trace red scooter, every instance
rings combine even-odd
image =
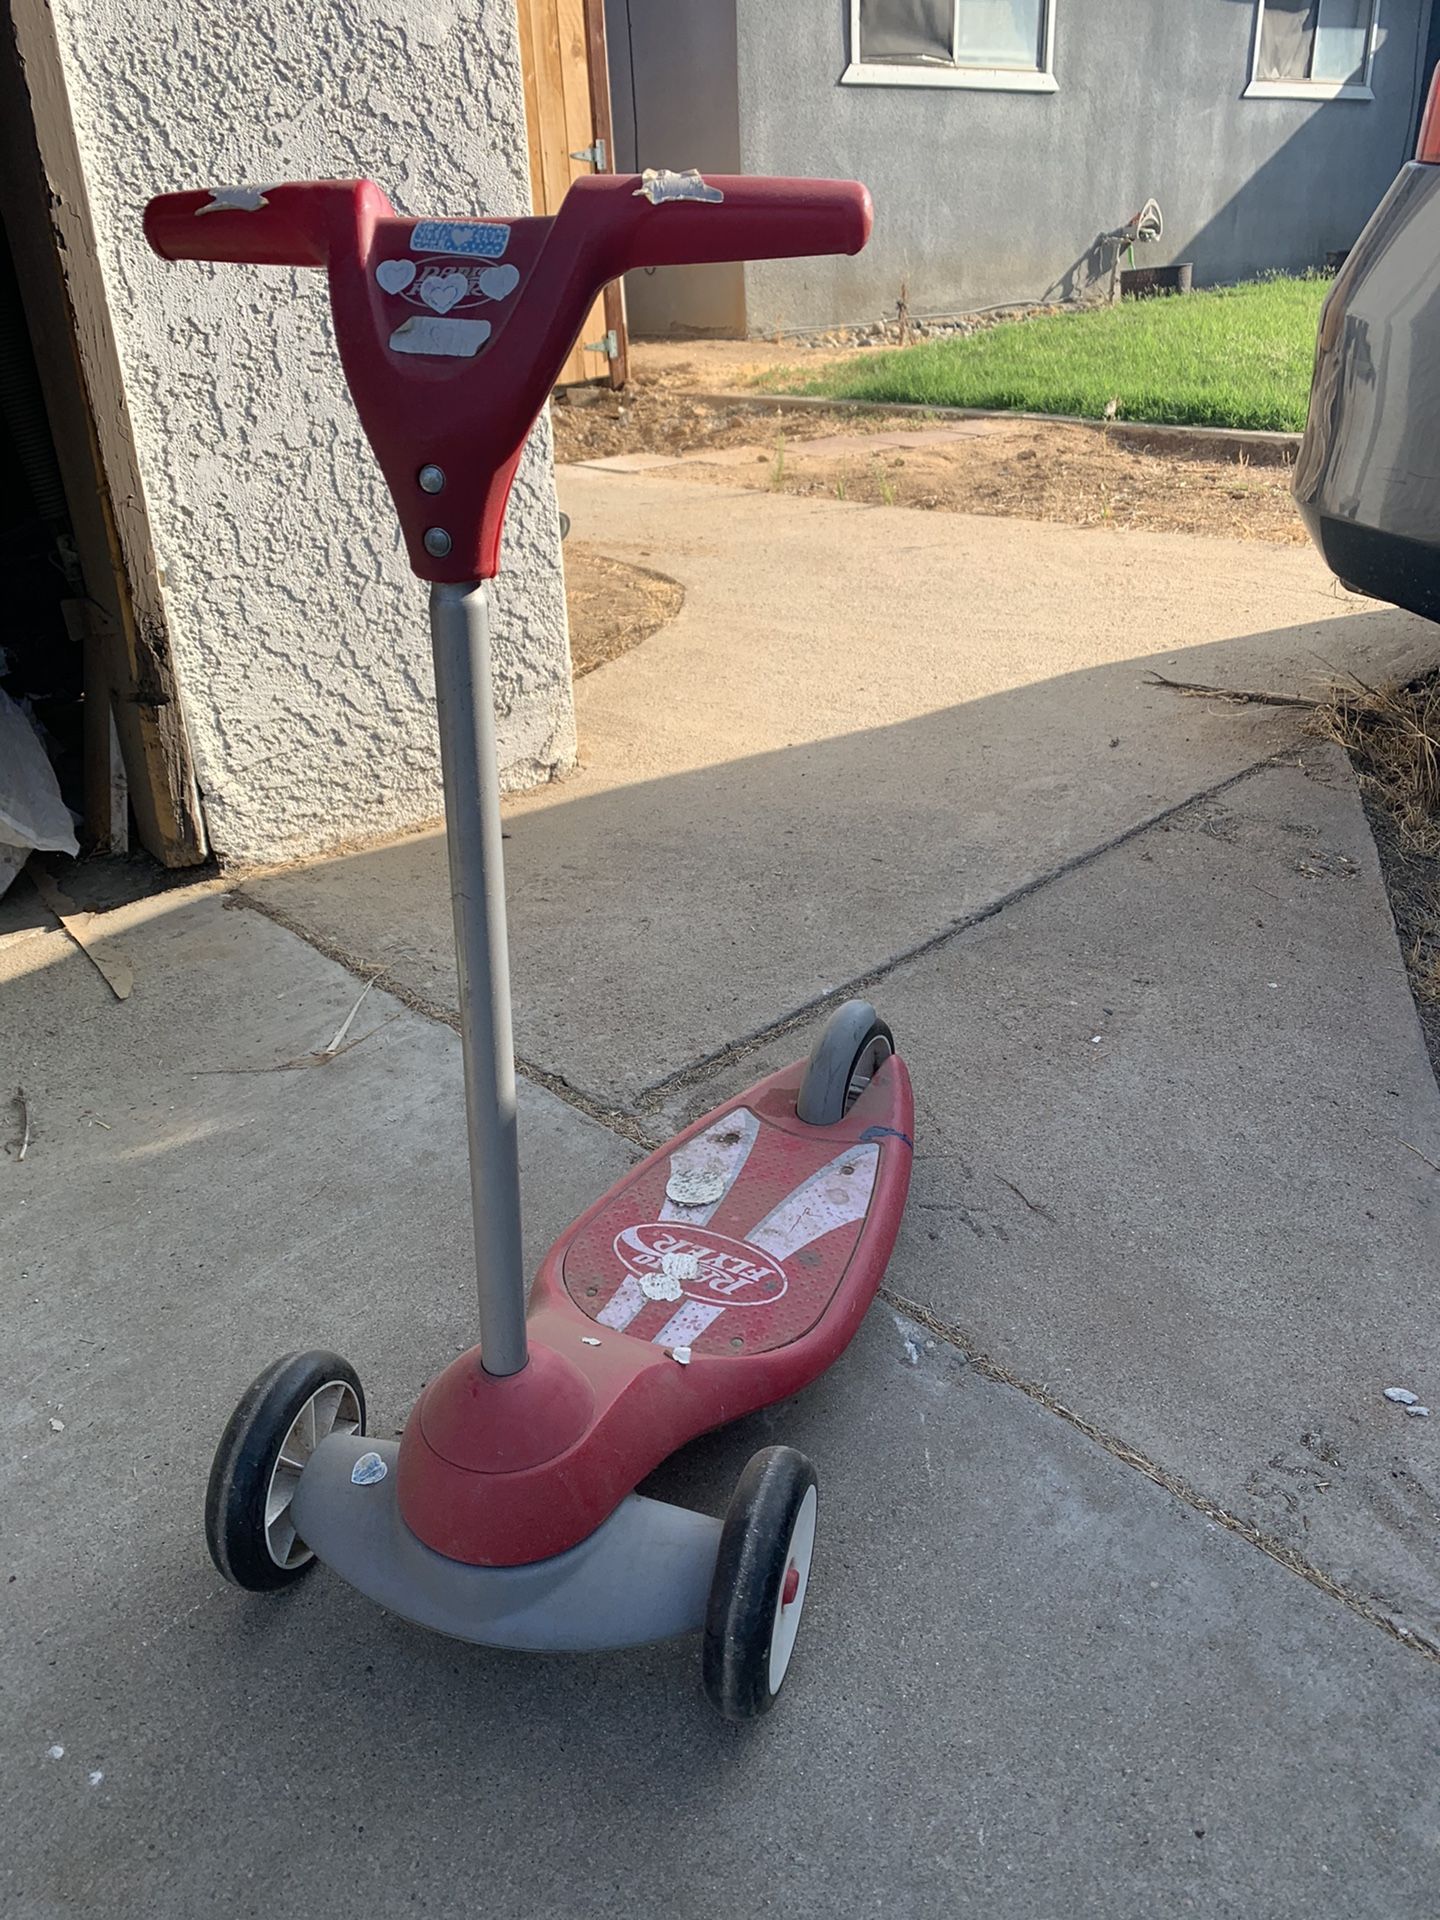
[[[600,288],[634,267],[859,251],[871,227],[870,197],[858,183],[652,173],[578,180],[553,219],[402,219],[371,181],[327,182],[169,194],[149,203],[144,231],[164,258],[327,269],[339,351],[354,401],[394,497],[415,574],[428,582],[459,979],[481,1339],[426,1386],[398,1443],[365,1436],[365,1398],[354,1368],[330,1351],[295,1353],[272,1364],[242,1397],[216,1452],[205,1508],[208,1545],[221,1573],[251,1591],[284,1587],[320,1559],[391,1612],[468,1641],[529,1650],[614,1648],[702,1629],[704,1686],[723,1715],[748,1719],[772,1705],[788,1670],[809,1579],[817,1512],[815,1469],[794,1449],[767,1447],[748,1462],[723,1522],[635,1494],[636,1485],[683,1442],[796,1392],[828,1367],[853,1336],[881,1281],[899,1226],[911,1172],[913,1111],[908,1074],[874,1008],[856,999],[832,1013],[809,1059],[761,1081],[652,1154],[585,1212],[548,1252],[528,1299],[522,1256],[514,1075],[486,582],[497,573],[504,507],[524,442]]]

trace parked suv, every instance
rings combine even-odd
[[[1435,69],[1414,160],[1405,165],[1342,267],[1322,309],[1307,424],[1292,488],[1313,539],[1330,567],[1348,586],[1440,621],[1440,73]]]

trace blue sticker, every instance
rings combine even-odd
[[[508,245],[509,229],[508,225],[465,222],[421,221],[414,226],[410,239],[411,250],[418,253],[439,253],[474,258],[497,259],[503,256]]]
[[[899,1139],[907,1148],[913,1149],[913,1143],[910,1137],[901,1130],[881,1125],[872,1125],[864,1130],[860,1138],[862,1142],[874,1142],[887,1138]]]
[[[377,1452],[371,1451],[362,1455],[354,1464],[351,1475],[352,1483],[361,1486],[376,1484],[387,1476],[388,1468],[385,1462]]]

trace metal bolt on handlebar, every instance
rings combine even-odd
[[[418,475],[418,484],[425,493],[433,495],[441,492],[445,484],[445,474],[438,465],[426,464],[420,468]]]
[[[450,553],[452,544],[451,537],[447,531],[441,528],[435,527],[427,530],[424,535],[423,542],[426,552],[433,557],[442,558]]]

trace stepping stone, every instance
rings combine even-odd
[[[898,447],[915,448],[943,445],[950,442],[1012,433],[1025,422],[1013,418],[993,419],[987,418],[961,421],[887,436],[887,443]]]
[[[682,464],[723,467],[742,467],[773,459],[775,450],[753,444],[693,452],[683,456]]]
[[[861,457],[902,444],[902,436],[877,433],[864,435],[832,435],[796,443],[786,442],[787,455],[827,457],[832,456],[856,456]]]
[[[681,463],[679,457],[642,453],[627,453],[570,463],[594,470],[633,474],[645,473],[674,466]]]

